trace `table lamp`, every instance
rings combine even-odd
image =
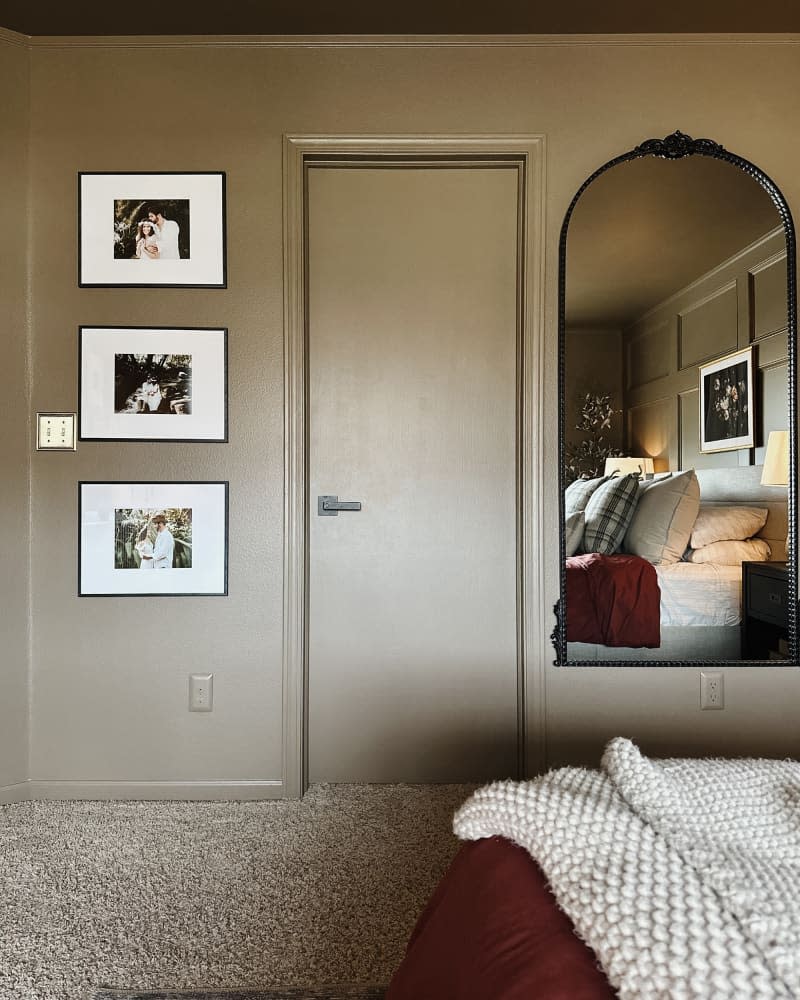
[[[776,486],[788,486],[789,478],[789,432],[785,430],[777,430],[769,433],[761,480],[761,485]],[[787,532],[786,547],[786,555],[788,560],[789,542],[789,536]]]
[[[637,472],[642,480],[654,478],[654,466],[653,459],[648,457],[610,457],[605,460],[604,475],[609,476],[617,474],[622,476]]]

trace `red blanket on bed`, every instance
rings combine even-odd
[[[655,566],[640,557],[629,555],[603,555],[591,553],[567,558],[566,604],[567,608],[567,640],[576,642],[597,643],[613,647],[637,647],[658,648],[660,644],[660,591]]]
[[[403,961],[392,980],[385,1000],[613,1000],[617,995],[598,966],[594,953],[577,937],[569,917],[559,909],[540,868],[524,849],[498,836],[464,844],[417,922]]]

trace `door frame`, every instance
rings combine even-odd
[[[283,790],[286,797],[301,797],[308,785],[308,520],[309,516],[308,475],[307,173],[311,167],[384,166],[515,166],[518,172],[517,387],[517,701],[519,775],[539,774],[545,762],[545,663],[548,655],[550,614],[546,613],[544,564],[540,557],[545,536],[543,515],[544,477],[537,474],[543,464],[545,384],[544,291],[544,254],[545,141],[543,135],[286,135],[283,139],[284,334],[284,489],[283,640]]]

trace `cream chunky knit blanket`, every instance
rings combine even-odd
[[[790,760],[646,759],[629,740],[618,738],[608,743],[599,772],[566,767],[529,782],[499,782],[478,790],[454,816],[454,832],[465,841],[499,834],[527,849],[540,865],[561,908],[568,914],[581,938],[596,952],[609,980],[623,999],[771,1000],[800,997],[800,764]]]

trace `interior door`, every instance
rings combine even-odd
[[[307,297],[309,369],[308,765],[311,782],[476,781],[515,775],[518,769],[518,671],[517,626],[518,558],[518,174],[514,165],[497,164],[312,165],[307,174]],[[317,513],[321,496],[360,503],[362,509]]]

